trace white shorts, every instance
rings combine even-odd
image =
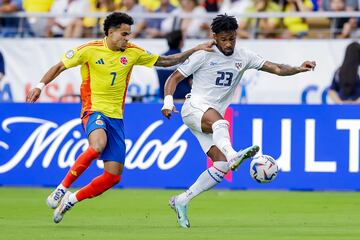
[[[203,116],[204,113],[211,107],[210,105],[202,104],[195,104],[191,102],[190,98],[188,98],[184,103],[181,112],[182,118],[184,123],[188,126],[191,131],[195,136],[199,142],[203,151],[207,153],[213,145],[215,145],[213,141],[213,134],[207,133],[203,133],[201,127],[201,120]]]

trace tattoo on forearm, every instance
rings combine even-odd
[[[173,66],[177,64],[181,63],[187,59],[192,53],[192,51],[190,50],[188,51],[168,56],[160,56],[158,59],[158,60],[155,65],[158,66],[166,67]]]
[[[161,66],[166,67],[175,65],[180,63],[182,59],[177,56],[177,54],[175,55],[173,55],[165,57],[159,57],[157,64],[159,66]]]
[[[293,75],[299,73],[298,68],[296,67],[291,66],[284,64],[277,64],[277,66],[278,66],[280,70],[279,75],[285,76],[288,75]]]

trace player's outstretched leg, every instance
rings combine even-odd
[[[187,216],[187,212],[188,204],[182,204],[178,203],[177,198],[178,197],[174,196],[169,200],[169,206],[175,211],[177,218],[178,223],[181,227],[186,228],[190,228],[190,224]]]
[[[229,122],[223,119],[217,121],[212,124],[213,136],[213,141],[219,150],[225,155],[228,162],[229,162],[229,166],[231,170],[236,170],[239,165],[246,159],[253,157],[259,151],[259,147],[255,145],[240,151],[236,152],[233,148],[230,140],[229,129]]]
[[[255,156],[259,150],[260,149],[259,146],[255,145],[254,145],[240,151],[233,156],[233,157],[228,160],[230,169],[234,171],[235,170],[236,170],[241,163],[245,160]]]
[[[169,200],[169,206],[176,212],[177,220],[180,226],[184,228],[189,228],[190,226],[189,219],[188,221],[187,211],[189,203],[193,198],[197,196],[203,192],[208,190],[212,188],[219,183],[220,183],[229,170],[228,161],[215,161],[213,165],[203,172],[189,189],[182,193],[177,196],[173,197]]]
[[[82,153],[76,160],[74,164],[70,169],[60,185],[58,185],[56,189],[49,195],[46,202],[49,207],[55,209],[59,204],[61,200],[64,196],[67,190],[71,185],[89,166],[93,160],[99,157],[99,154],[95,149],[90,146],[87,150]]]

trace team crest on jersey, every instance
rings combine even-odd
[[[120,57],[119,62],[123,65],[127,65],[128,64],[128,60],[125,56],[121,56],[123,57]]]
[[[242,62],[236,62],[235,65],[235,66],[239,71],[242,67]]]
[[[68,50],[70,51],[67,51],[65,55],[67,57],[65,58],[71,59],[74,55],[74,51],[72,50]]]
[[[101,126],[105,124],[104,123],[102,120],[99,119],[95,121],[96,124]]]

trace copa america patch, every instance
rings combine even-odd
[[[71,59],[74,55],[74,51],[72,50],[68,50],[70,51],[67,51],[65,55],[67,57],[65,58]]]
[[[127,65],[128,64],[128,60],[125,56],[121,56],[123,57],[120,57],[119,62],[123,65]]]
[[[97,120],[94,122],[98,125],[104,125],[104,122],[101,120]]]

